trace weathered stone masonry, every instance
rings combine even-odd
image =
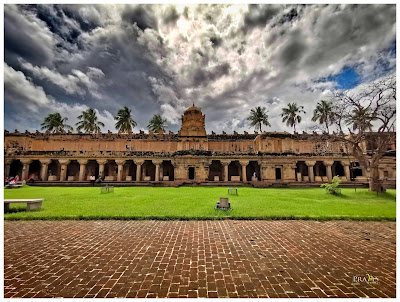
[[[186,110],[182,118],[182,127],[178,134],[173,133],[147,134],[143,132],[131,134],[101,133],[97,134],[68,133],[62,134],[5,132],[5,176],[19,176],[23,179],[33,178],[40,181],[87,182],[92,174],[95,178],[100,175],[107,181],[146,183],[162,183],[166,185],[177,185],[184,182],[195,182],[204,184],[238,182],[264,186],[278,182],[304,184],[330,181],[336,174],[345,182],[353,181],[367,182],[366,171],[357,163],[356,159],[348,154],[342,144],[329,141],[326,136],[315,134],[291,134],[284,132],[229,134],[205,134],[205,117],[199,109],[194,106]],[[381,178],[389,182],[395,182],[395,155],[393,151],[381,160],[380,171]],[[364,149],[367,150],[368,142],[364,142]]]

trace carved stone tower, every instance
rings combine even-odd
[[[204,137],[206,136],[205,123],[205,115],[203,115],[201,110],[193,105],[193,106],[186,110],[182,116],[182,124],[180,132],[179,130],[179,135],[182,136],[191,136]]]

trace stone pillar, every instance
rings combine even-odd
[[[240,164],[242,168],[242,182],[247,182],[247,177],[246,168],[249,163],[249,161],[239,161]]]
[[[160,166],[162,162],[162,160],[152,160],[152,161],[156,168],[155,171],[155,180],[156,182],[160,181]]]
[[[350,164],[349,163],[341,162],[342,166],[343,166],[346,180],[349,181],[351,180],[350,173],[350,166],[349,168]]]
[[[29,171],[29,166],[32,161],[33,160],[27,159],[24,159],[20,160],[23,165],[22,173],[21,176],[21,180],[27,180]]]
[[[86,169],[86,165],[88,162],[88,160],[86,159],[80,159],[82,160],[78,160],[78,162],[80,165],[79,177],[79,181],[84,181],[85,179]]]
[[[136,176],[136,180],[137,182],[141,180],[141,167],[144,162],[144,160],[137,160],[135,159],[134,161],[137,166]]]
[[[60,166],[61,164],[60,181],[64,181],[66,180],[67,172],[67,166],[70,162],[70,160],[61,159],[60,161],[59,159]]]
[[[227,182],[228,182],[228,167],[230,162],[222,161],[221,162],[224,167],[224,181]]]
[[[326,174],[329,182],[333,181],[332,180],[332,169],[333,161],[323,161],[324,164],[326,168]]]
[[[115,160],[115,161],[118,166],[117,177],[117,181],[122,181],[122,179],[123,167],[126,161],[127,160]]]
[[[305,161],[305,162],[308,167],[309,180],[310,182],[314,182],[315,181],[314,176],[314,170],[313,168],[316,162],[317,161]]]
[[[13,160],[9,159],[8,158],[5,162],[5,168],[4,173],[6,177],[9,177],[11,165]]]
[[[47,181],[48,179],[48,166],[51,162],[51,160],[41,160],[41,164],[42,164],[40,176],[42,180],[43,181]]]
[[[99,165],[99,176],[101,176],[104,181],[104,169],[105,165],[107,162],[107,160],[101,159],[99,160],[97,160],[97,161]]]

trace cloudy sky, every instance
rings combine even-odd
[[[90,107],[95,108],[105,125],[103,131],[115,131],[113,117],[124,105],[132,109],[134,119],[138,125],[135,130],[146,129],[149,119],[155,114],[161,114],[168,122],[168,130],[178,131],[180,127],[180,115],[194,103],[206,114],[206,132],[253,131],[246,120],[250,110],[256,106],[268,107],[271,125],[266,131],[293,131],[281,122],[280,111],[290,102],[296,102],[304,107],[307,114],[297,130],[307,130],[312,125],[311,116],[316,103],[328,96],[332,89],[350,89],[372,80],[395,72],[396,48],[396,5],[166,5],[4,5],[5,46],[4,80],[5,88],[5,130],[38,130],[43,119],[49,113],[58,112],[67,117],[69,124],[74,126],[80,113]]]

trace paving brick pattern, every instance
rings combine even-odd
[[[5,221],[5,276],[4,289],[5,297],[317,297],[395,297],[395,222],[303,221],[229,221],[14,221]],[[361,283],[353,285],[353,276],[363,276],[367,273],[379,278],[378,284]]]

